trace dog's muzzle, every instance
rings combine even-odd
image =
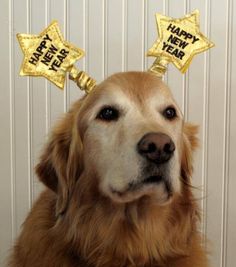
[[[170,199],[173,194],[173,190],[169,172],[170,172],[170,165],[169,163],[174,154],[175,149],[175,145],[171,138],[167,134],[151,132],[144,135],[138,143],[136,148],[138,153],[146,160],[143,163],[142,169],[139,176],[132,180],[128,182],[126,186],[122,190],[118,190],[111,186],[111,190],[112,194],[116,196],[116,200],[122,202],[128,202],[146,195],[154,195],[159,196],[161,202],[165,202]]]

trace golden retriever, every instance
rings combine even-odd
[[[9,261],[9,267],[130,267],[132,266],[153,267],[208,267],[206,252],[201,246],[201,237],[197,230],[199,215],[198,206],[191,191],[192,153],[197,145],[196,127],[185,123],[182,115],[167,86],[154,74],[142,72],[117,73],[101,83],[88,95],[77,101],[54,129],[36,168],[36,172],[39,178],[47,187],[34,205],[24,224]]]

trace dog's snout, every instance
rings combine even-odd
[[[174,152],[175,148],[175,146],[173,142],[169,136],[163,133],[146,133],[141,139],[138,143],[137,146],[138,152],[143,156],[150,160],[160,164],[168,161],[172,156]]]

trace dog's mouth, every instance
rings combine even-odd
[[[124,193],[128,191],[134,191],[139,189],[148,185],[154,185],[154,186],[161,183],[163,180],[164,182],[164,177],[161,175],[151,175],[139,181],[133,181],[128,184],[128,187],[122,192]]]
[[[163,181],[163,176],[159,175],[152,175],[154,176],[150,176],[142,181],[143,184],[148,184],[155,183],[153,184],[157,183],[157,184]]]
[[[126,188],[124,190],[120,191],[115,189],[111,187],[111,192],[115,195],[118,202],[129,202],[137,199],[143,196],[149,196],[154,195],[158,197],[162,198],[163,202],[165,202],[171,198],[173,194],[173,190],[170,181],[165,177],[161,175],[152,175],[138,181],[134,181],[130,182]]]

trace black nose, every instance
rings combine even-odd
[[[146,133],[141,139],[137,145],[138,152],[149,160],[153,161],[159,164],[166,162],[171,158],[174,153],[175,147],[174,143],[173,142],[169,136],[163,133]]]

